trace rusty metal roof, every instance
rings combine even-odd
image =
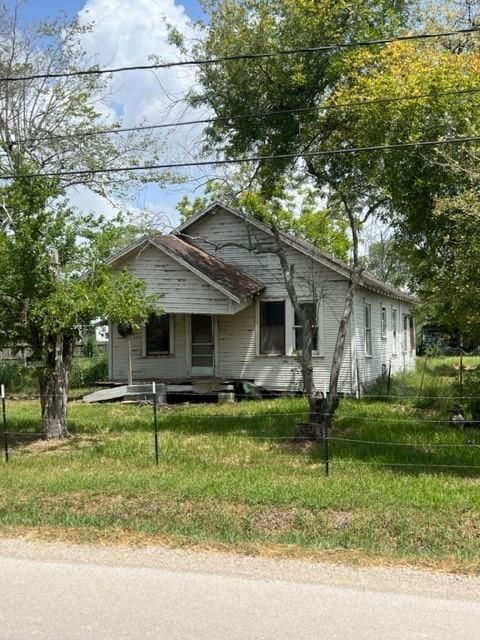
[[[149,237],[149,241],[175,259],[179,260],[188,266],[194,271],[203,276],[213,284],[224,290],[232,296],[241,300],[250,298],[264,289],[264,284],[220,259],[173,235],[160,235]]]

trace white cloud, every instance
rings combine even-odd
[[[149,64],[149,57],[153,54],[161,56],[165,61],[178,59],[178,52],[174,45],[168,44],[168,23],[188,36],[192,30],[183,6],[175,4],[173,0],[88,0],[78,16],[83,24],[93,23],[94,29],[83,37],[83,44],[89,57],[102,67],[119,67]],[[181,100],[194,80],[194,73],[192,68],[172,68],[156,71],[146,70],[128,71],[112,75],[109,106],[114,109],[128,126],[138,124],[146,118],[152,123],[162,122],[166,109],[172,107],[172,101]],[[169,115],[173,118],[185,110],[185,104],[181,104]]]
[[[78,15],[81,24],[93,24],[93,29],[83,36],[82,44],[91,62],[105,68],[141,65],[149,64],[149,58],[152,54],[161,57],[162,61],[173,61],[179,59],[179,53],[175,46],[168,43],[168,24],[178,29],[187,38],[193,37],[193,29],[183,6],[172,0],[88,0]],[[113,74],[108,89],[107,102],[101,107],[105,120],[120,119],[124,126],[134,126],[144,123],[153,124],[194,119],[205,116],[188,108],[182,99],[195,81],[194,67],[179,67],[153,71],[148,70],[125,72]],[[199,150],[203,127],[198,125],[158,130],[160,160],[165,163],[184,160],[191,161]],[[175,203],[184,193],[188,193],[196,186],[191,184],[182,189],[177,186],[162,191],[152,186],[147,188],[149,208],[167,216],[174,224],[178,223],[178,214],[174,208]],[[76,203],[99,212],[114,207],[94,194],[88,195],[85,189],[83,194],[75,195]],[[196,169],[189,172],[196,175]]]
[[[85,186],[70,187],[67,191],[68,198],[70,203],[85,213],[94,213],[105,216],[107,218],[112,218],[119,212],[119,206],[92,191]]]

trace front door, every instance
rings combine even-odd
[[[213,317],[209,315],[197,315],[191,314],[191,370],[192,376],[214,376],[214,362],[215,358],[213,321]]]

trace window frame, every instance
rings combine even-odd
[[[320,342],[319,325],[319,304],[310,300],[311,301],[299,301],[300,306],[308,305],[314,308],[314,338],[316,334],[316,338],[312,344],[312,355],[319,355],[320,351],[319,342]],[[304,349],[297,349],[297,330],[303,330],[303,325],[296,322],[296,312],[294,307],[293,310],[292,339],[293,353],[302,353]]]
[[[173,316],[169,313],[165,313],[160,315],[152,314],[147,321],[144,326],[143,355],[145,358],[165,357],[173,355],[174,340],[173,333]],[[149,325],[154,317],[161,318],[166,317],[168,322],[168,334],[167,338],[168,344],[168,351],[152,351],[149,347]]]
[[[287,327],[287,316],[286,303],[285,299],[277,299],[273,300],[260,300],[258,304],[258,348],[257,352],[259,356],[265,356],[269,357],[278,356],[285,356],[287,347],[286,331]],[[282,350],[276,351],[262,351],[262,345],[263,341],[262,339],[265,329],[269,326],[280,326],[278,325],[263,325],[262,321],[263,315],[262,311],[263,305],[267,305],[269,304],[282,304],[283,308],[283,341]]]
[[[387,339],[388,331],[388,326],[387,309],[386,305],[382,304],[381,303],[380,316],[380,329],[381,337],[382,341]]]
[[[416,344],[415,325],[414,316],[411,314],[408,315],[409,321],[408,319],[409,331],[409,342],[410,350],[411,352],[415,352],[416,348]]]
[[[364,302],[364,349],[366,357],[372,357],[373,355],[372,325],[372,304],[368,302]]]
[[[408,322],[409,315],[405,313],[403,315],[402,338],[402,350],[403,354],[408,352],[409,339],[408,335],[409,325],[409,320]]]
[[[392,331],[392,354],[397,356],[398,352],[398,311],[396,307],[392,307],[391,311]]]

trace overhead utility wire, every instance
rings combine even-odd
[[[188,60],[172,62],[117,67],[104,69],[94,68],[76,71],[52,73],[42,73],[19,76],[7,76],[1,79],[2,82],[8,82],[25,81],[37,79],[49,79],[92,75],[111,74],[128,71],[151,70],[188,66],[200,66],[229,61],[266,59],[278,56],[286,56],[301,53],[307,54],[362,47],[381,45],[404,41],[433,39],[473,33],[479,31],[478,27],[443,32],[414,34],[373,40],[344,43],[335,43],[313,47],[302,47],[268,52],[235,54],[214,58],[207,58],[196,60]]]
[[[15,174],[0,175],[1,180],[20,178],[85,176],[100,174],[153,170],[209,166],[218,166],[232,164],[240,164],[246,162],[257,162],[298,158],[308,158],[377,151],[388,151],[412,148],[437,146],[449,144],[463,144],[480,141],[480,136],[469,136],[471,137],[449,138],[441,140],[434,140],[361,147],[350,147],[312,152],[278,154],[261,156],[248,156],[241,158],[237,158],[217,160],[208,160],[181,162],[135,166],[117,167],[111,167],[100,169],[72,170],[40,173],[30,173],[21,175]]]
[[[380,98],[369,100],[333,104],[282,110],[276,110],[243,114],[235,114],[227,116],[220,116],[190,120],[148,125],[142,125],[123,128],[113,128],[101,130],[84,131],[76,133],[52,135],[34,138],[28,138],[11,141],[18,145],[43,142],[51,140],[58,140],[115,134],[137,132],[201,124],[208,124],[216,122],[228,122],[232,120],[253,119],[267,117],[326,110],[346,109],[359,106],[394,103],[406,100],[412,100],[471,94],[480,92],[480,87],[465,88],[449,91],[414,94],[388,98]]]

